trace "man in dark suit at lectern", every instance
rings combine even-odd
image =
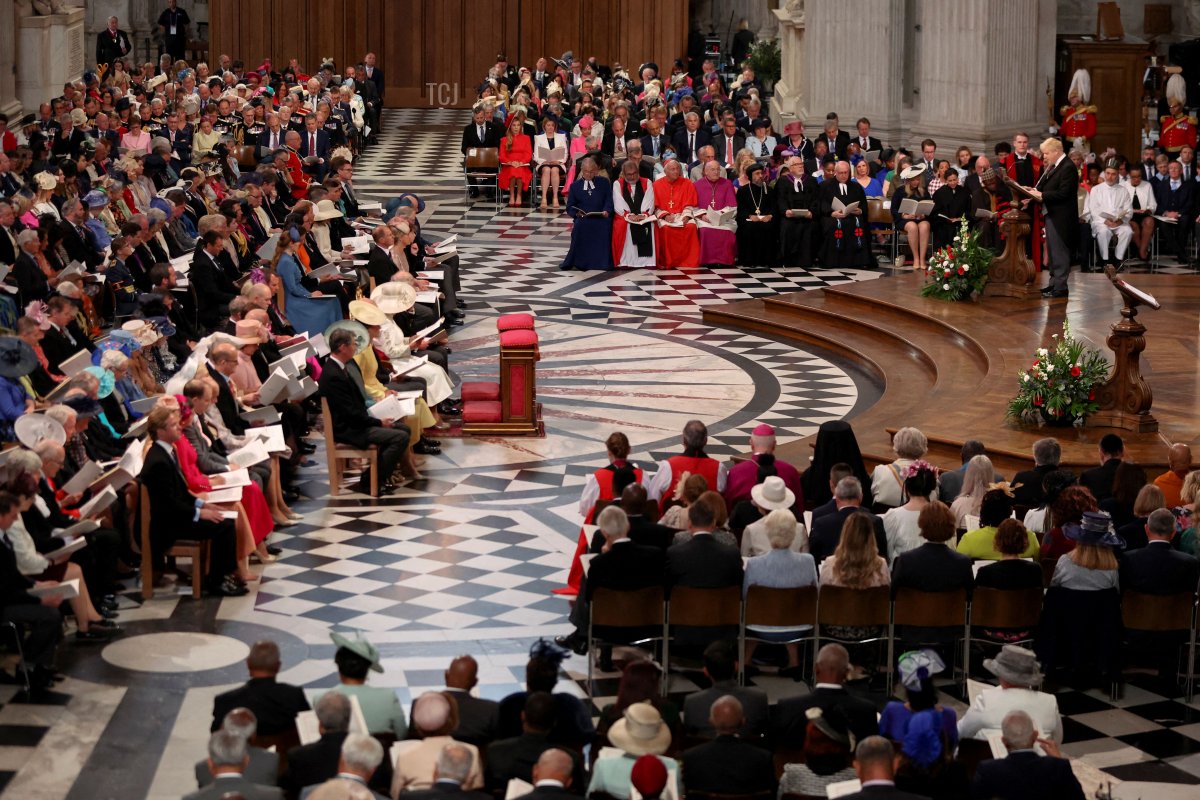
[[[1078,234],[1078,207],[1077,202],[1078,174],[1073,164],[1065,155],[1061,141],[1056,138],[1047,138],[1041,148],[1044,168],[1036,187],[1029,192],[1043,207],[1046,223],[1046,232],[1050,283],[1041,291],[1044,298],[1066,298],[1068,294],[1067,281],[1071,264],[1071,257]]]

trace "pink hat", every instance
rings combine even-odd
[[[770,425],[765,423],[761,423],[752,430],[752,435],[757,436],[775,436],[775,429]]]
[[[802,133],[802,124],[798,121],[794,121],[787,123],[784,127],[784,134],[787,136],[798,135]]]

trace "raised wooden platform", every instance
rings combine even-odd
[[[920,297],[921,276],[903,275],[703,309],[705,322],[763,332],[794,339],[851,361],[879,381],[883,395],[851,420],[866,460],[876,463],[892,461],[890,433],[908,424],[919,428],[930,438],[930,461],[944,468],[957,468],[963,440],[981,438],[1000,471],[1009,474],[1032,465],[1031,444],[1046,435],[1062,441],[1064,465],[1083,469],[1098,463],[1097,442],[1110,429],[1021,426],[1005,418],[1006,405],[1016,390],[1018,374],[1029,367],[1036,347],[1052,348],[1065,317],[1074,335],[1109,353],[1106,342],[1110,326],[1120,320],[1121,298],[1103,274],[1072,274],[1069,300],[986,298],[980,302],[949,303]],[[1160,432],[1145,435],[1117,431],[1125,441],[1129,458],[1145,465],[1152,478],[1165,467],[1168,443],[1179,441],[1200,444],[1200,278],[1193,276],[1137,275],[1130,282],[1154,294],[1164,306],[1160,311],[1141,310],[1138,317],[1148,328],[1141,365],[1154,394],[1153,413],[1160,423]],[[798,465],[807,464],[812,451],[810,438],[781,448],[778,455]]]

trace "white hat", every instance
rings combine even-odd
[[[1171,75],[1167,81],[1165,93],[1169,103],[1176,102],[1181,105],[1185,105],[1187,99],[1186,86],[1186,82],[1181,74],[1176,73]]]
[[[147,321],[140,319],[131,319],[122,324],[122,329],[133,334],[139,346],[143,347],[152,346],[157,342],[159,335],[152,326]]]
[[[910,166],[903,170],[900,175],[901,180],[907,180],[921,175],[926,169],[924,162],[916,165]]]
[[[1083,103],[1090,102],[1091,86],[1090,76],[1086,69],[1077,69],[1073,75],[1068,94],[1068,98],[1073,97],[1079,97]]]
[[[416,290],[406,282],[390,281],[379,285],[371,293],[370,300],[384,313],[390,315],[404,312],[411,308],[416,303]]]
[[[795,493],[786,487],[782,478],[778,476],[768,476],[762,483],[752,487],[751,494],[754,504],[763,509],[775,510],[780,509],[789,509],[795,504]]]
[[[339,218],[344,216],[342,212],[336,207],[332,200],[327,199],[323,199],[317,203],[314,212],[314,219],[319,222]]]
[[[27,448],[33,450],[40,441],[50,440],[63,445],[67,438],[63,427],[59,422],[43,414],[25,414],[15,421],[14,428],[18,441]]]
[[[609,731],[609,739],[614,745],[630,755],[638,756],[650,754],[659,755],[665,753],[671,742],[671,731],[664,722],[658,709],[648,702],[639,702],[632,704],[625,709],[623,717],[612,725]]]
[[[57,186],[58,180],[54,175],[48,172],[43,171],[38,173],[34,176],[34,180],[39,190],[52,190]]]

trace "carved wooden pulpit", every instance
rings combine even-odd
[[[1005,238],[1005,247],[1000,256],[993,258],[988,273],[988,281],[983,288],[983,297],[1000,296],[1022,298],[1038,297],[1041,293],[1034,282],[1036,273],[1033,263],[1026,254],[1025,242],[1031,230],[1030,217],[1015,205],[1000,217],[999,229]]]
[[[1138,306],[1143,305],[1157,310],[1162,306],[1154,297],[1119,278],[1110,265],[1104,271],[1123,298],[1124,306],[1121,311],[1122,320],[1113,325],[1107,343],[1114,355],[1113,370],[1108,380],[1097,389],[1097,399],[1101,410],[1088,416],[1085,425],[1097,427],[1114,427],[1136,432],[1154,432],[1158,430],[1158,422],[1150,412],[1153,397],[1152,390],[1140,372],[1140,354],[1146,347],[1145,326],[1136,320]]]

